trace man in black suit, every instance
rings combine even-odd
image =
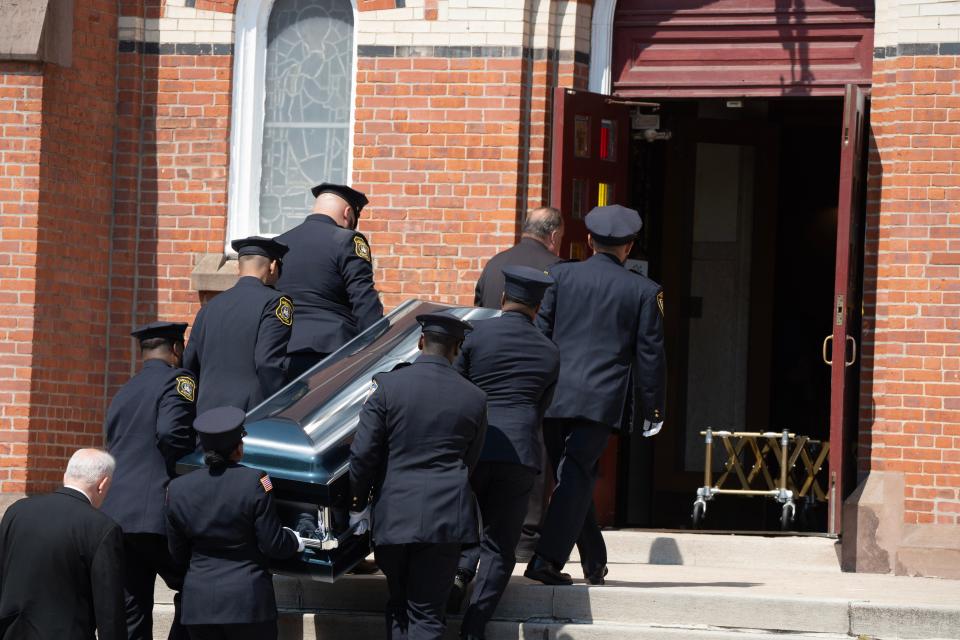
[[[476,285],[474,306],[499,309],[504,288],[503,267],[510,265],[516,265],[532,267],[542,271],[560,261],[559,254],[563,233],[563,221],[560,211],[551,207],[543,207],[530,210],[523,224],[520,242],[514,246],[493,256],[486,264]]]
[[[476,286],[474,305],[490,308],[500,308],[504,285],[503,269],[510,265],[531,267],[543,271],[562,260],[559,255],[564,229],[560,210],[550,207],[541,207],[529,211],[522,227],[522,236],[518,244],[492,257],[485,266]],[[547,474],[541,473],[535,477],[529,500],[516,555],[523,561],[530,560],[539,538],[541,525],[547,498]],[[543,450],[541,458],[546,455]]]
[[[544,292],[553,280],[541,270],[520,266],[506,266],[503,270],[505,281],[501,317],[476,322],[473,331],[466,337],[461,354],[455,364],[458,370],[487,394],[488,428],[479,462],[470,480],[479,504],[483,527],[480,545],[467,546],[462,550],[457,577],[451,596],[462,594],[466,583],[476,574],[477,580],[461,629],[461,636],[467,640],[481,639],[512,574],[516,561],[515,552],[534,481],[543,469],[542,418],[552,400],[560,364],[560,354],[556,346],[533,325]]]
[[[376,375],[361,412],[350,455],[351,525],[356,525],[355,533],[363,534],[369,525],[371,492],[376,561],[387,579],[390,594],[386,614],[389,638],[409,640],[441,639],[445,627],[444,608],[455,575],[461,545],[478,541],[475,499],[468,479],[479,456],[487,427],[485,394],[451,367],[470,325],[445,312],[417,316],[423,331],[419,344],[422,353],[413,364]]]
[[[167,548],[164,508],[166,489],[178,459],[194,450],[196,438],[192,425],[194,419],[196,383],[190,372],[179,367],[184,348],[185,323],[153,322],[130,333],[139,342],[143,364],[141,370],[120,389],[108,409],[105,425],[107,449],[118,463],[112,488],[101,509],[122,527],[125,552],[125,590],[128,636],[129,640],[153,640],[153,622],[154,590],[157,574],[172,590],[179,591],[183,577],[170,558]],[[179,623],[179,593],[174,598],[175,613],[168,639],[186,639],[188,634]]]
[[[197,313],[182,364],[198,377],[197,412],[220,406],[232,406],[248,411],[285,385],[287,378],[287,347],[293,324],[294,307],[291,298],[274,288],[288,247],[272,239],[255,236],[231,242],[232,246],[238,253],[239,278],[234,286],[216,296]]]
[[[616,205],[594,208],[585,219],[594,255],[582,262],[557,264],[549,270],[556,282],[545,295],[535,324],[559,347],[563,357],[554,400],[547,412],[544,429],[547,448],[557,479],[536,551],[524,575],[547,584],[571,584],[570,575],[561,572],[575,543],[580,550],[585,579],[592,584],[603,584],[606,573],[606,548],[592,510],[592,496],[599,460],[612,431],[631,426],[635,408],[643,417],[643,436],[651,436],[661,429],[664,414],[666,367],[662,321],[663,299],[660,285],[623,267],[642,222],[636,211]],[[635,381],[639,397],[632,398]]]
[[[50,494],[20,499],[8,509],[0,522],[0,638],[7,640],[93,640],[95,632],[98,640],[122,640],[127,637],[124,603],[123,541],[120,526],[98,510],[108,492],[115,466],[113,458],[105,452],[93,449],[80,449],[70,458],[63,480],[64,486]]]
[[[289,344],[290,365],[289,376],[295,378],[383,317],[383,308],[374,285],[371,249],[365,237],[356,231],[361,211],[368,201],[365,195],[347,186],[324,183],[312,188],[312,194],[316,199],[313,211],[301,224],[279,236],[278,240],[290,247],[278,287],[292,297],[299,313]]]

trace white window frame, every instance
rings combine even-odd
[[[591,33],[591,51],[588,87],[591,92],[610,95],[612,91],[611,69],[612,65],[613,25],[617,0],[596,0],[593,7]]]
[[[265,112],[265,67],[268,26],[274,0],[239,0],[235,15],[233,81],[230,136],[228,188],[227,223],[224,252],[228,255],[235,255],[230,245],[230,240],[260,234],[259,201],[261,184],[263,131]],[[354,142],[359,14],[356,0],[350,0],[353,12],[353,51],[347,159],[347,176],[352,178]],[[317,176],[319,182],[325,177]]]

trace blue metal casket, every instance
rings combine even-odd
[[[308,541],[308,549],[296,559],[272,563],[271,568],[277,573],[308,577],[323,581],[334,581],[369,554],[370,546],[369,535],[355,536],[348,529],[347,507],[349,450],[358,422],[359,413],[375,374],[391,370],[400,363],[413,361],[418,353],[419,327],[415,319],[418,314],[447,310],[468,321],[497,316],[497,311],[481,308],[455,307],[429,302],[412,300],[404,303],[381,320],[248,413],[243,464],[266,472],[271,476],[281,520],[291,528],[300,513],[317,510],[322,539]],[[177,471],[181,474],[203,467],[202,454],[197,452],[179,460]]]

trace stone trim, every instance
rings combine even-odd
[[[203,254],[192,272],[190,277],[192,289],[198,292],[222,292],[232,287],[238,279],[238,263],[236,259],[231,259],[222,254]]]
[[[358,45],[357,56],[363,58],[522,58],[530,60],[549,60],[555,62],[574,62],[588,65],[591,57],[588,53],[577,51],[523,47],[499,46],[428,46]]]
[[[33,62],[48,62],[67,67],[71,66],[72,62],[74,11],[74,2],[66,0],[21,0],[17,2],[0,3],[3,7],[3,20],[0,20],[0,60],[9,60]]]
[[[148,55],[191,55],[195,56],[212,55],[232,55],[234,46],[228,43],[165,43],[132,41],[120,40],[118,44],[119,53],[138,53]]]
[[[873,59],[880,59],[894,58],[900,56],[935,56],[939,55],[948,56],[955,56],[960,55],[960,42],[945,42],[943,43],[906,43],[895,46],[877,47],[874,50]]]

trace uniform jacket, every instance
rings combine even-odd
[[[197,413],[220,406],[233,406],[247,411],[278,390],[286,383],[286,351],[293,319],[293,306],[289,297],[251,276],[244,276],[231,288],[211,300],[197,313],[182,364],[198,377]]]
[[[511,265],[527,266],[544,270],[561,260],[558,256],[549,251],[543,243],[533,238],[523,237],[517,245],[497,254],[490,259],[483,270],[475,288],[475,306],[498,309],[501,305],[501,297],[504,290],[504,277],[502,273],[503,267]]]
[[[480,461],[515,463],[530,467],[539,473],[542,468],[542,419],[552,400],[559,370],[560,356],[556,346],[535,327],[529,317],[513,310],[495,318],[474,322],[474,329],[467,336],[455,365],[458,370],[487,394],[488,425]]]
[[[290,353],[302,351],[330,354],[383,317],[383,308],[373,283],[372,257],[368,243],[362,234],[338,226],[326,215],[314,214],[307,216],[303,223],[276,238],[289,246],[278,287],[291,296],[297,309],[297,322],[293,330],[288,349]]]
[[[626,426],[632,420],[631,397],[633,374],[638,390],[639,409],[644,419],[663,421],[664,412],[666,368],[662,319],[662,291],[657,283],[624,268],[616,258],[599,252],[583,262],[570,262],[555,264],[549,271],[555,282],[546,292],[535,324],[560,348],[561,366],[554,400],[546,415],[551,418],[581,418],[616,428]]]
[[[164,502],[167,484],[174,474],[176,460],[195,449],[195,435],[192,425],[195,415],[196,382],[188,370],[172,367],[159,358],[145,361],[142,369],[121,388],[110,404],[105,424],[106,447],[118,462],[110,489],[101,509],[122,527],[124,533],[138,533],[165,534]]]
[[[281,559],[296,555],[298,544],[295,536],[282,528],[272,500],[272,485],[267,475],[258,470],[232,463],[220,472],[199,469],[173,480],[168,488],[167,529],[169,550],[175,562],[187,568],[182,593],[182,624],[226,624],[269,621],[277,617],[272,577],[267,567],[268,558]]]
[[[66,487],[49,494],[19,500],[8,509],[0,522],[0,639],[9,640],[93,640],[95,629],[100,640],[123,640],[127,638],[123,586],[123,549],[121,528],[107,516],[95,509],[81,492]]]
[[[469,481],[470,472],[479,457],[487,424],[485,394],[455,371],[444,357],[422,354],[412,365],[377,375],[370,395],[362,408],[350,458],[351,510],[360,512],[366,505],[372,489],[374,496],[372,515],[373,537],[377,545],[416,543],[470,543],[478,540],[475,500]]]

